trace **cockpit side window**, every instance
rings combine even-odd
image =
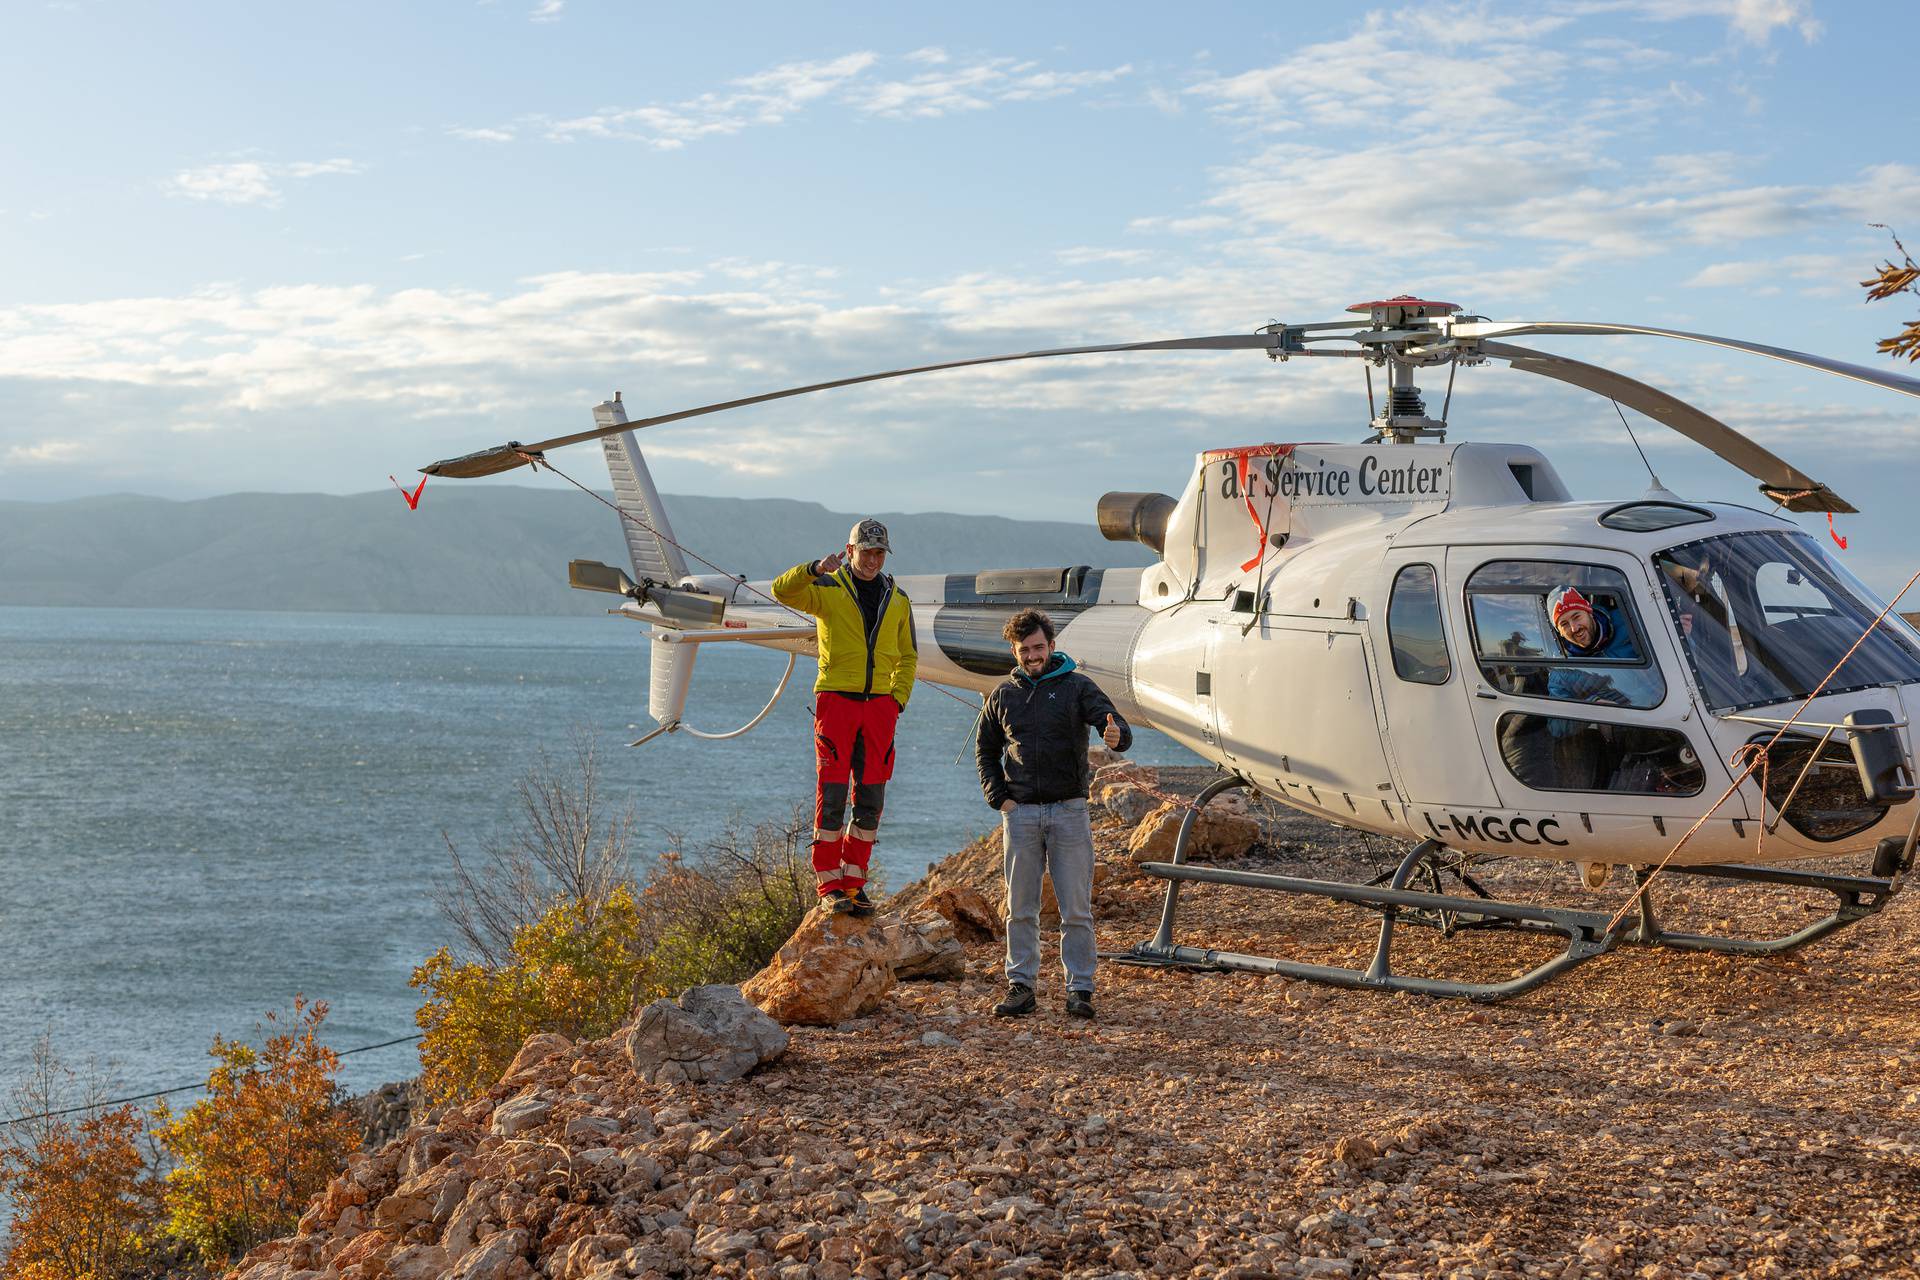
[[[1466,596],[1475,652],[1483,679],[1510,695],[1643,709],[1657,706],[1665,697],[1665,682],[1651,658],[1643,630],[1633,610],[1627,578],[1617,570],[1603,566],[1568,562],[1505,560],[1481,565],[1466,582]]]
[[[1445,641],[1436,572],[1432,565],[1415,564],[1402,567],[1395,577],[1388,608],[1388,633],[1395,672],[1401,679],[1417,683],[1439,685],[1447,683],[1451,673],[1450,659]]]

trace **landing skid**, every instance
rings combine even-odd
[[[1521,994],[1623,943],[1747,955],[1787,952],[1878,912],[1900,890],[1904,867],[1886,879],[1743,865],[1669,866],[1668,873],[1748,883],[1781,885],[1830,892],[1839,900],[1833,912],[1791,933],[1768,939],[1743,939],[1665,930],[1659,925],[1649,891],[1641,893],[1637,913],[1610,930],[1607,913],[1518,903],[1492,898],[1456,865],[1440,861],[1446,847],[1430,839],[1408,851],[1385,886],[1188,865],[1186,854],[1197,812],[1222,791],[1248,785],[1243,779],[1228,776],[1205,787],[1183,819],[1171,862],[1144,864],[1140,870],[1169,882],[1156,937],[1110,958],[1127,964],[1274,974],[1342,987],[1459,997],[1488,1004]],[[1378,909],[1383,915],[1374,956],[1365,970],[1175,945],[1172,934],[1182,885],[1188,883],[1226,884],[1316,897]],[[1393,973],[1390,956],[1397,921],[1453,930],[1472,928],[1497,929],[1563,937],[1562,953],[1505,982],[1466,982]],[[1476,897],[1406,888],[1418,873],[1438,890],[1442,870],[1458,876]],[[1635,887],[1646,889],[1647,872],[1635,869]]]

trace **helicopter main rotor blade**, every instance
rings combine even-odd
[[[1857,509],[1826,487],[1724,423],[1665,392],[1612,371],[1556,355],[1502,343],[1482,342],[1479,349],[1490,357],[1505,360],[1515,369],[1550,377],[1596,393],[1633,408],[1689,438],[1761,482],[1762,491],[1792,511],[1851,513]]]
[[[879,372],[795,387],[593,429],[524,445],[514,442],[420,467],[425,474],[453,478],[472,478],[504,472],[528,464],[531,458],[550,450],[610,435],[799,395],[864,383],[956,368],[1043,358],[1116,352],[1237,349],[1282,350],[1286,338],[1280,332],[1205,336],[1040,350],[951,361]]]
[[[1579,322],[1509,322],[1469,321],[1450,325],[1445,331],[1455,338],[1471,341],[1478,339],[1530,335],[1638,335],[1668,337],[1752,353],[1920,397],[1920,379],[1787,349],[1717,336],[1643,326]]]

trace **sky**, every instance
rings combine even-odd
[[[1867,306],[1859,285],[1893,249],[1884,222],[1920,243],[1920,171],[1910,79],[1920,6],[1807,0],[1577,0],[1377,7],[1276,5],[656,6],[589,0],[456,0],[308,5],[14,0],[0,42],[0,97],[10,126],[0,194],[0,498],[47,501],[129,492],[184,499],[236,491],[361,493],[451,454],[576,431],[615,389],[634,417],[872,370],[1022,349],[1216,333],[1340,318],[1350,303],[1410,292],[1497,319],[1631,322],[1734,336],[1909,373],[1873,350],[1917,309],[1911,299]],[[1106,489],[1180,491],[1198,450],[1265,440],[1360,440],[1368,412],[1358,364],[1219,352],[1034,362],[847,389],[655,429],[641,439],[664,492],[794,497],[842,510],[943,510],[1086,521]],[[1885,592],[1920,567],[1912,514],[1920,400],[1720,350],[1647,338],[1537,338],[1530,344],[1620,369],[1689,400],[1751,435],[1863,508],[1838,522],[1851,568]],[[1460,373],[1452,436],[1543,448],[1581,498],[1637,496],[1647,477],[1607,401],[1493,364]],[[1748,477],[1642,418],[1641,440],[1666,486],[1693,498],[1757,502]],[[556,453],[562,471],[604,485],[597,449]]]

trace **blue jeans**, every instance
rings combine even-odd
[[[1032,988],[1037,977],[1043,872],[1051,875],[1061,918],[1061,950],[1068,991],[1093,992],[1096,958],[1091,897],[1094,858],[1087,799],[1079,798],[1047,804],[1019,804],[1009,813],[1003,813],[1003,871],[1007,895],[1007,979]]]

